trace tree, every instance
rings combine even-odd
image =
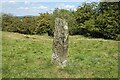
[[[2,14],[2,30],[5,31],[16,32],[17,31],[17,27],[16,26],[18,22],[19,24],[19,19],[17,17],[10,14]]]
[[[90,36],[91,33],[89,32],[98,30],[95,23],[95,16],[97,8],[97,6],[98,4],[94,2],[92,3],[85,3],[81,6],[78,7],[76,13],[75,11],[76,17],[75,18],[77,22],[78,27],[77,30],[77,34],[80,34]]]
[[[40,34],[48,32],[50,30],[51,24],[50,18],[51,18],[49,13],[43,13],[42,15],[42,13],[38,16],[37,21],[37,26],[36,30],[37,34]]]
[[[99,32],[101,32],[104,36],[104,38],[116,39],[118,35],[119,33],[120,35],[120,25],[119,27],[120,23],[120,20],[119,22],[120,18],[119,11],[118,2],[101,2],[98,7],[99,7],[99,9],[98,14],[99,14],[96,19],[96,23],[98,24]]]

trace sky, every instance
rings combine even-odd
[[[97,2],[100,0],[3,0],[2,2],[2,6],[1,6],[2,8],[0,12],[6,13],[10,13],[17,16],[33,15],[34,16],[39,15],[39,13],[42,13],[47,12],[52,13],[55,8],[64,9],[71,10],[69,9],[74,10],[76,10],[77,7],[80,6],[85,2]]]

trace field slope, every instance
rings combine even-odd
[[[38,35],[25,35],[17,33],[3,32],[2,35],[2,66],[3,72],[2,77],[7,78],[14,78],[12,77],[19,78],[114,78],[118,77],[118,43],[117,41],[100,39],[95,39],[91,38],[91,39],[81,36],[77,35],[78,36],[70,36],[69,42],[68,61],[68,66],[63,69],[62,69],[51,64],[52,44],[52,37],[49,37],[45,35],[40,36]]]

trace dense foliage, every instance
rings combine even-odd
[[[104,2],[96,3],[92,2],[94,3],[85,3],[81,6],[77,7],[76,11],[61,9],[56,8],[53,12],[54,13],[47,13],[49,12],[44,13],[40,13],[40,15],[38,16],[33,16],[17,17],[10,14],[3,14],[2,17],[2,30],[5,31],[17,32],[25,34],[39,34],[48,33],[49,36],[53,36],[54,30],[54,21],[56,17],[58,17],[66,19],[68,22],[69,27],[69,31],[70,35],[82,35],[92,37],[97,37],[109,39],[118,39],[118,38],[120,34],[120,23],[119,19],[120,19],[119,11],[118,2]]]

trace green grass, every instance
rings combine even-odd
[[[2,77],[7,78],[53,78],[114,78],[118,77],[118,41],[108,40],[100,39],[96,39],[92,38],[90,39],[82,36],[76,35],[78,36],[70,36],[69,41],[68,61],[68,65],[64,68],[63,69],[51,64],[52,46],[52,38],[45,35],[41,36],[35,35],[25,35],[16,33],[4,32],[1,34],[3,35],[2,40],[2,65],[3,72]]]

